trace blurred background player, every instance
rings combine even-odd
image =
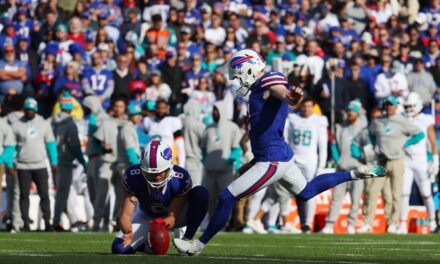
[[[430,231],[434,232],[437,227],[434,205],[434,201],[432,196],[430,175],[437,175],[439,171],[439,159],[434,124],[434,120],[432,116],[421,112],[423,108],[423,101],[417,92],[412,92],[405,98],[404,105],[405,114],[409,121],[423,131],[425,137],[417,143],[405,149],[405,153],[404,162],[405,170],[403,178],[403,184],[400,221],[399,229],[396,231],[400,234],[408,234],[407,220],[409,208],[409,201],[414,179],[427,209],[430,225]],[[427,159],[428,152],[429,155]]]
[[[399,224],[401,203],[402,185],[404,169],[403,158],[405,149],[412,145],[416,144],[424,138],[424,132],[401,115],[397,113],[399,103],[399,99],[394,96],[388,96],[384,103],[385,113],[383,117],[373,120],[369,127],[369,137],[375,148],[378,159],[378,164],[383,165],[387,170],[387,174],[389,178],[382,178],[372,179],[371,185],[369,184],[368,196],[364,202],[364,216],[365,222],[363,226],[359,228],[358,232],[365,233],[373,232],[373,222],[379,193],[388,179],[390,182],[391,200],[388,206],[391,215],[387,215],[388,233],[396,233]],[[352,145],[352,155],[357,158],[361,158],[362,151],[356,143]]]
[[[59,113],[49,120],[52,127],[57,145],[59,160],[59,169],[55,176],[56,189],[55,202],[55,207],[53,221],[54,229],[57,231],[64,231],[63,227],[60,223],[61,215],[67,208],[67,202],[72,182],[74,166],[74,160],[77,159],[86,170],[87,165],[81,149],[78,129],[70,114],[73,109],[73,97],[67,92],[61,96],[59,101],[60,103],[61,112]]]
[[[194,100],[190,100],[184,105],[183,110],[184,114],[181,116],[183,128],[183,136],[185,140],[185,149],[186,155],[185,168],[191,176],[192,181],[194,186],[202,185],[203,177],[202,150],[201,146],[206,125],[202,121],[202,112],[200,107],[200,103]]]
[[[98,141],[101,148],[101,160],[98,172],[99,177],[97,181],[96,192],[94,204],[94,231],[100,231],[101,221],[104,220],[104,230],[111,231],[112,226],[116,224],[112,220],[116,219],[118,213],[112,214],[119,210],[122,199],[122,188],[119,183],[122,176],[118,170],[118,134],[127,121],[125,116],[126,106],[124,99],[116,99],[113,103],[111,109],[112,109],[111,116],[103,121],[93,135],[96,140]]]
[[[121,231],[118,232],[112,244],[112,252],[116,254],[133,254],[137,251],[149,251],[147,244],[147,236],[149,228],[149,222],[161,217],[169,230],[178,227],[187,226],[183,239],[192,239],[207,212],[209,196],[208,192],[203,186],[192,187],[191,177],[185,169],[173,164],[172,149],[163,141],[154,140],[148,144],[143,158],[140,163],[129,167],[124,173],[122,184],[124,191],[124,196],[119,219]]]
[[[345,123],[336,125],[336,132],[335,141],[332,145],[332,156],[337,166],[337,171],[342,171],[351,170],[362,165],[358,160],[352,157],[351,149],[351,145],[353,141],[362,130],[366,128],[366,123],[361,120],[362,109],[359,101],[351,101],[347,108],[347,118]],[[339,215],[342,203],[344,200],[347,192],[350,192],[351,206],[348,216],[348,220],[347,233],[352,234],[356,233],[356,226],[360,201],[364,186],[364,181],[353,181],[349,182],[343,183],[334,188],[331,200],[329,213],[326,220],[326,224],[322,232],[325,234],[334,234],[334,225]]]
[[[301,102],[299,114],[293,113],[288,115],[286,126],[287,136],[289,144],[292,149],[296,166],[300,169],[303,176],[309,181],[324,169],[327,161],[327,132],[328,122],[326,117],[314,114],[314,108],[315,102],[310,98],[306,98]],[[304,233],[310,233],[315,213],[315,203],[313,198],[305,202],[297,200],[301,221],[301,226]]]
[[[20,189],[20,208],[24,224],[23,231],[30,231],[29,204],[30,185],[32,181],[36,184],[40,198],[40,204],[45,225],[45,231],[52,231],[50,203],[49,196],[49,176],[47,168],[47,157],[49,159],[53,175],[56,172],[58,164],[58,155],[56,142],[51,128],[49,123],[37,114],[38,110],[38,104],[34,98],[28,97],[24,103],[24,116],[11,126],[16,140],[17,160],[17,172],[18,182]]]

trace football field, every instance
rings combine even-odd
[[[440,235],[410,235],[406,236],[388,235],[325,235],[318,234],[306,235],[246,235],[239,233],[223,233],[214,238],[200,257],[179,257],[171,244],[168,256],[152,256],[140,253],[128,256],[118,256],[110,254],[110,245],[114,236],[110,234],[82,233],[78,234],[66,233],[22,233],[16,234],[0,233],[0,263],[31,263],[35,264],[52,263],[161,263],[251,263],[255,264],[276,263],[339,263],[343,264],[360,263],[410,263],[414,264],[429,263],[440,263]]]

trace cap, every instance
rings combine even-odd
[[[361,104],[358,100],[354,100],[350,102],[347,107],[347,110],[351,110],[355,112],[359,115],[361,114]]]
[[[68,29],[67,25],[63,24],[60,24],[56,26],[56,30],[59,31],[63,31],[67,32],[68,30]]]
[[[284,36],[280,35],[281,36],[277,36],[276,41],[276,43],[285,43],[285,39]]]
[[[151,76],[155,75],[160,77],[161,76],[161,72],[158,70],[152,70],[150,74],[150,76]]]
[[[389,96],[386,98],[384,103],[387,104],[387,103],[392,105],[396,105],[399,104],[399,101],[397,97],[393,96]]]
[[[176,56],[176,51],[173,49],[167,49],[166,54],[166,58],[171,58],[175,56]]]
[[[79,17],[85,19],[90,19],[90,13],[87,11],[83,12],[82,12]]]
[[[28,37],[27,37],[23,35],[18,35],[17,38],[17,42],[22,41],[26,41],[27,42],[28,41]]]
[[[182,33],[191,34],[191,28],[190,28],[187,26],[183,26],[181,30]]]
[[[70,94],[69,92],[65,92],[60,98],[59,101],[61,110],[67,111],[71,111],[73,108],[73,98]]]
[[[24,104],[23,109],[28,110],[32,110],[36,112],[38,111],[38,105],[37,101],[33,98],[32,97],[28,97],[25,101]]]
[[[144,109],[152,112],[156,110],[156,106],[155,101],[149,100],[147,100],[143,105],[143,107]]]
[[[107,19],[108,15],[109,16],[108,12],[107,12],[103,10],[102,9],[98,16],[98,19]]]
[[[201,12],[203,13],[207,13],[211,14],[212,12],[212,8],[208,5],[207,4],[203,4],[200,9]]]
[[[70,45],[69,46],[68,50],[71,55],[77,54],[78,53],[83,54],[84,52],[84,50],[80,44],[76,42],[75,42]]]
[[[131,115],[141,115],[142,113],[142,109],[139,107],[140,106],[134,103],[130,103],[128,107],[128,114]]]
[[[57,44],[53,43],[52,44],[48,44],[45,49],[45,53],[46,55],[50,55],[57,56],[58,50],[59,48]]]
[[[98,46],[98,50],[101,51],[109,51],[110,49],[108,44],[106,43],[100,43]]]
[[[435,93],[437,94],[434,94],[434,98],[435,102],[440,102],[440,94],[439,93]]]

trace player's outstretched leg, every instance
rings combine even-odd
[[[208,210],[209,196],[209,192],[205,187],[201,186],[197,186],[192,189],[189,192],[187,201],[188,205],[187,216],[186,215],[187,228],[183,238],[185,240],[191,240],[194,236],[196,232],[204,218]]]
[[[312,198],[318,194],[326,190],[334,187],[339,184],[347,181],[364,179],[376,177],[386,177],[386,171],[384,167],[377,165],[362,165],[355,170],[348,172],[340,172],[323,174],[316,177],[311,181],[307,183],[304,189],[298,194],[297,198],[304,200],[308,200]]]
[[[177,250],[182,254],[186,254],[192,256],[197,256],[201,253],[203,249],[205,244],[218,232],[225,226],[232,212],[232,210],[237,201],[237,200],[231,193],[227,188],[219,197],[218,204],[215,212],[211,218],[207,228],[203,235],[199,239],[193,240],[178,239],[174,239],[173,242]]]

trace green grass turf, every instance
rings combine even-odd
[[[306,235],[248,235],[237,233],[228,233],[220,234],[214,238],[199,257],[179,257],[171,244],[168,256],[152,256],[140,253],[129,256],[118,256],[110,254],[110,245],[114,235],[106,234],[82,233],[78,234],[66,233],[22,233],[16,234],[0,233],[0,263],[31,263],[35,264],[50,263],[131,263],[177,263],[181,264],[188,263],[251,263],[255,264],[264,263],[339,263],[343,264],[358,263],[409,263],[413,264],[428,263],[440,263],[440,235],[410,235],[406,236],[386,235],[322,235],[318,234]]]

